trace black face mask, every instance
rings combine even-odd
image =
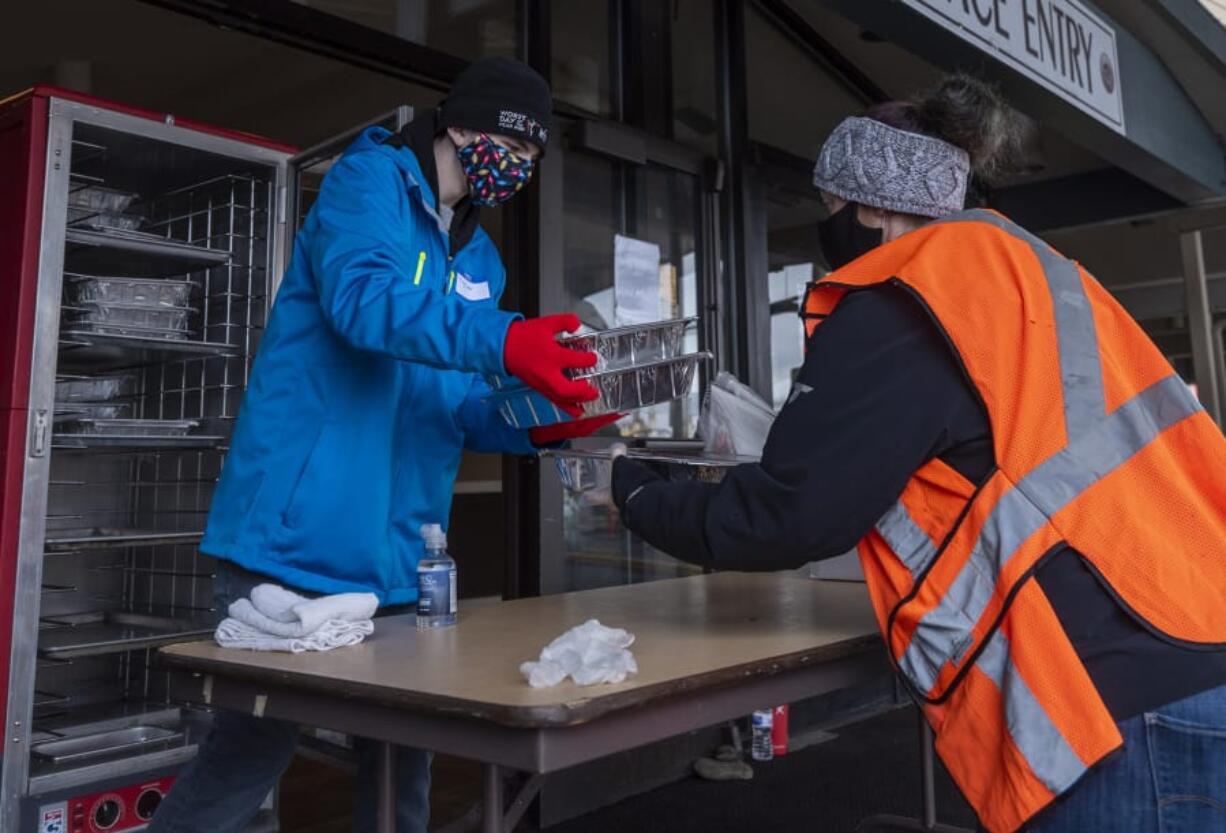
[[[883,230],[868,228],[857,220],[857,203],[848,202],[838,211],[818,223],[818,234],[823,254],[831,270],[838,269],[883,243]]]

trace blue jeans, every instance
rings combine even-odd
[[[211,731],[200,746],[197,756],[180,774],[173,787],[157,811],[147,833],[239,833],[251,819],[291,762],[298,741],[298,725],[220,709],[215,715]],[[430,752],[398,746],[396,750],[397,833],[426,833],[429,814]],[[371,833],[375,830],[376,744],[355,737],[355,747],[359,757],[354,806],[354,833]],[[255,585],[270,580],[219,559],[214,584],[214,606],[220,622],[232,601],[247,596]]]
[[[1131,833],[1226,833],[1226,685],[1124,720],[1119,724],[1125,747],[1091,771],[1068,793],[1036,817],[1026,829],[1029,833],[1090,833],[1112,831]]]

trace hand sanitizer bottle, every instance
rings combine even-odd
[[[420,528],[426,551],[417,568],[418,590],[417,625],[420,630],[455,626],[457,619],[457,597],[456,564],[446,551],[446,536],[440,524],[425,524]]]

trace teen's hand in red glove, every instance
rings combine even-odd
[[[576,405],[597,398],[598,392],[586,381],[568,379],[563,370],[589,368],[596,364],[597,358],[593,352],[576,350],[562,346],[554,337],[559,333],[576,331],[580,325],[578,317],[572,314],[561,314],[516,321],[509,326],[504,344],[504,364],[508,373],[518,378],[572,415],[579,413]]]
[[[571,421],[558,423],[530,429],[529,435],[533,444],[539,447],[544,447],[556,444],[571,439],[588,436],[603,427],[621,418],[625,414],[613,413]]]

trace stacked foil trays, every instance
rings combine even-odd
[[[127,417],[130,409],[130,400],[136,391],[136,378],[130,374],[100,377],[58,380],[55,389],[55,412],[54,421],[57,432],[63,429],[64,425],[86,419],[121,419]]]
[[[583,417],[628,412],[685,396],[692,387],[700,362],[710,360],[710,352],[683,353],[684,332],[697,319],[687,318],[563,337],[558,340],[564,346],[597,354],[597,365],[572,372],[571,378],[587,380],[598,392],[597,398],[583,405]],[[495,392],[490,398],[508,424],[518,428],[539,427],[569,420],[571,416],[514,377],[502,375],[486,377]]]
[[[64,323],[67,330],[126,336],[135,336],[179,340],[186,339],[192,334],[191,317],[195,310],[189,306],[193,285],[190,281],[149,278],[113,277],[66,273],[64,282],[66,299]]]
[[[65,331],[116,336],[177,340],[187,339],[192,333],[191,324],[194,309],[189,305],[193,286],[189,281],[64,273],[65,304],[62,319]],[[110,234],[128,236],[145,234],[138,231],[144,224],[144,217],[129,211],[139,195],[98,185],[73,189],[69,195],[69,226],[75,228],[85,228]]]
[[[84,443],[99,445],[126,445],[137,439],[146,445],[165,444],[169,446],[193,433],[200,422],[183,419],[130,419],[131,401],[138,391],[138,378],[130,373],[106,376],[58,379],[56,383],[54,424],[57,442]]]

